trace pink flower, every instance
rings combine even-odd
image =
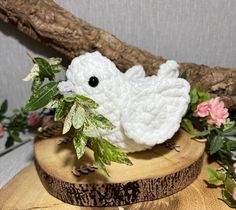
[[[229,115],[228,110],[225,106],[223,101],[220,101],[220,98],[218,97],[201,103],[197,106],[197,108],[195,112],[195,116],[202,117],[207,117],[207,122],[210,124],[214,124],[219,127],[223,124],[225,124],[226,120],[227,119]]]
[[[4,128],[2,124],[0,122],[0,137],[1,139],[4,135]]]
[[[207,101],[205,102],[203,102],[198,105],[196,111],[195,110],[195,115],[201,117],[207,117],[209,114],[209,102]]]
[[[29,126],[33,126],[37,124],[38,123],[40,118],[38,113],[36,112],[31,113],[28,117],[28,121],[27,122]]]
[[[209,106],[210,118],[206,121],[210,124],[214,124],[218,126],[222,126],[220,125],[225,124],[226,120],[227,119],[229,115],[228,110],[225,106],[223,101],[222,100],[221,102],[219,97],[212,99],[209,102]]]
[[[236,187],[235,189],[234,187],[232,196],[235,201],[236,201]]]

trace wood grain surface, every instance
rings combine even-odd
[[[181,191],[168,197],[153,201],[136,203],[137,204],[128,205],[121,207],[85,207],[73,206],[62,202],[49,194],[45,189],[41,183],[36,171],[34,164],[32,164],[27,167],[18,174],[7,184],[0,190],[0,209],[5,210],[31,210],[35,209],[66,210],[105,210],[169,210],[231,210],[225,203],[218,199],[221,197],[221,193],[220,189],[212,188],[208,187],[205,181],[208,178],[206,173],[207,167],[218,168],[219,166],[215,163],[209,163],[207,160],[207,156],[205,155],[203,167],[201,172],[197,179],[190,185]]]
[[[134,166],[129,166],[120,164],[112,163],[111,166],[107,167],[111,177],[106,177],[97,171],[78,177],[74,176],[71,172],[74,165],[78,168],[82,165],[93,164],[93,152],[89,149],[87,149],[84,156],[78,161],[71,143],[57,145],[57,141],[61,138],[43,139],[39,139],[35,141],[35,161],[39,176],[43,184],[49,193],[65,202],[76,205],[83,206],[117,206],[130,204],[145,201],[154,200],[168,196],[181,190],[193,182],[197,177],[201,169],[205,144],[197,142],[191,139],[189,134],[180,130],[171,141],[161,145],[158,145],[151,150],[129,154],[129,157]],[[170,149],[174,144],[179,145],[180,153],[174,149]]]

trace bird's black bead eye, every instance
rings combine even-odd
[[[88,82],[88,84],[92,87],[96,87],[98,85],[99,81],[97,77],[93,76],[91,77],[90,78]]]

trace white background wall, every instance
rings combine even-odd
[[[56,2],[76,15],[99,27],[103,28],[114,34],[121,39],[127,42],[145,49],[155,54],[161,55],[166,58],[176,59],[178,61],[184,61],[208,64],[214,66],[219,66],[232,67],[236,66],[236,0],[98,0],[56,0]],[[30,60],[26,55],[27,50],[46,56],[54,56],[58,53],[34,41],[16,30],[13,26],[0,22],[0,101],[8,97],[10,108],[17,106],[22,106],[26,101],[30,92],[30,84],[22,82],[22,78],[27,74],[31,66]]]

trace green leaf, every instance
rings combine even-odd
[[[232,127],[228,129],[223,131],[224,135],[227,136],[232,136],[236,135],[236,127]]]
[[[85,119],[85,111],[82,107],[77,105],[73,118],[72,122],[75,129],[77,129],[81,128],[84,123]]]
[[[61,100],[60,100],[58,104],[55,112],[54,119],[56,121],[62,120],[68,113],[70,109],[67,109],[67,111],[65,111],[67,106],[67,103],[65,101]]]
[[[190,100],[192,104],[194,104],[198,103],[198,98],[197,89],[195,88],[191,90],[190,93]]]
[[[226,142],[226,148],[228,151],[232,151],[232,148],[236,147],[236,139],[234,140],[230,140]]]
[[[10,133],[10,135],[14,140],[16,142],[22,142],[22,138],[21,140],[19,132],[14,131]]]
[[[76,98],[78,101],[78,102],[88,106],[89,108],[93,109],[97,109],[99,106],[95,101],[85,96],[79,95],[77,95]]]
[[[231,119],[227,119],[225,125],[224,123],[223,131],[226,131],[231,128],[234,127],[235,123],[236,122],[229,120]]]
[[[55,66],[60,64],[62,62],[62,58],[54,57],[52,57],[48,59],[48,63],[52,66],[55,65]]]
[[[217,172],[211,168],[207,168],[207,172],[209,177],[208,183],[213,185],[217,185],[225,180],[226,175],[225,174],[221,174]]]
[[[76,103],[74,103],[66,117],[64,122],[63,133],[63,134],[67,133],[70,129],[72,125],[72,120],[75,113],[76,105]]]
[[[197,90],[197,93],[199,97],[199,102],[198,100],[199,103],[209,100],[211,98],[208,92],[200,91],[202,90]]]
[[[93,137],[93,138],[97,137],[101,136],[100,135],[95,125],[90,122],[89,122],[85,124],[84,125],[83,130],[84,134],[88,137]]]
[[[223,200],[229,207],[234,208],[236,207],[236,201],[233,199],[232,194],[231,194],[226,190],[222,190],[222,196]]]
[[[195,88],[193,88],[190,92],[190,102],[191,110],[194,111],[195,111],[196,108],[198,104],[199,104],[210,99],[210,95],[206,92],[199,90]]]
[[[226,176],[226,178],[224,182],[225,186],[225,189],[232,194],[234,189],[235,187],[236,189],[236,184],[233,179],[232,179],[228,176]]]
[[[53,109],[58,108],[59,105],[61,101],[57,99],[53,100],[52,100],[44,107],[48,109]]]
[[[42,81],[40,77],[35,77],[33,81],[31,89],[33,93],[36,93],[42,84],[43,83],[43,79]]]
[[[63,99],[68,102],[74,102],[77,96],[77,94],[75,93],[69,93],[63,96],[65,97]]]
[[[42,87],[36,92],[38,93],[33,94],[30,98],[28,103],[27,103],[25,107],[25,111],[34,111],[38,109],[42,108],[47,105],[52,98],[57,94],[58,90],[57,88],[58,82],[53,82],[55,81],[51,82],[50,82]]]
[[[94,115],[92,116],[92,120],[95,124],[97,127],[104,129],[111,130],[115,128],[115,126],[106,118],[102,115],[100,114],[96,115]]]
[[[53,73],[57,73],[65,70],[65,68],[61,65],[51,65],[51,70],[52,68]]]
[[[196,131],[194,127],[193,126],[192,122],[188,119],[187,118],[183,118],[181,123],[181,127],[187,131],[189,133],[194,136],[196,135]]]
[[[105,175],[105,176],[109,176],[109,174],[107,170],[106,171],[106,167],[102,159],[95,153],[94,154],[95,160],[95,164],[101,173]]]
[[[108,175],[108,173],[106,170],[105,165],[110,165],[111,161],[119,163],[127,164],[128,165],[132,165],[132,162],[128,159],[127,154],[117,147],[113,145],[105,139],[95,138],[90,138],[89,142],[88,143],[92,149],[94,153],[95,161],[97,166],[101,171],[104,174]]]
[[[5,99],[1,105],[0,110],[0,114],[3,114],[7,112],[8,104],[7,99],[6,101]]]
[[[214,136],[214,138],[210,140],[209,144],[210,142],[209,152],[211,155],[215,153],[220,150],[224,143],[224,138],[221,136]]]
[[[84,154],[87,142],[87,137],[83,135],[80,131],[76,131],[75,136],[73,140],[74,146],[76,150],[77,158],[80,159],[83,155]]]
[[[105,139],[92,139],[91,142],[91,146],[93,149],[93,151],[95,151],[100,155],[104,162],[108,162],[109,163],[110,161],[124,164],[131,165],[132,165],[132,163],[128,158],[127,154],[124,152],[119,148],[113,145],[108,141]]]
[[[99,143],[100,148],[102,148],[104,152],[105,157],[109,160],[113,162],[121,163],[124,164],[128,165],[132,165],[132,163],[128,158],[127,154],[124,152],[119,148],[115,146],[105,139],[102,139]]]
[[[39,67],[40,72],[40,76],[43,78],[45,78],[45,77],[50,79],[54,77],[54,74],[52,70],[50,65],[47,60],[44,59],[39,57],[35,57],[34,60],[38,65]]]
[[[204,137],[209,135],[210,133],[210,131],[209,130],[206,130],[202,131],[197,131],[194,137]]]
[[[103,174],[106,176],[109,176],[109,174],[107,170],[106,171],[106,166],[104,165],[110,165],[110,161],[106,159],[103,153],[103,149],[101,148],[99,148],[99,144],[98,144],[100,140],[99,138],[92,138],[94,139],[90,139],[89,144],[93,151],[94,152],[95,164],[101,172]]]
[[[5,147],[8,148],[14,145],[14,138],[13,140],[12,136],[8,136],[7,139],[6,144],[5,142]]]

